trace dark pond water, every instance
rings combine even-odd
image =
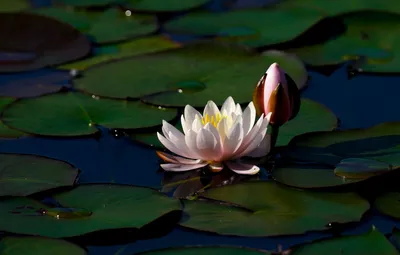
[[[27,138],[15,140],[5,140],[0,142],[0,152],[24,153],[42,155],[70,162],[83,171],[78,182],[85,183],[108,182],[146,186],[160,188],[162,173],[157,172],[159,165],[159,160],[152,149],[133,143],[125,137],[121,137],[110,131],[104,129],[102,135],[98,140],[91,138],[67,139],[35,138]],[[331,75],[324,75],[309,68],[310,81],[309,87],[302,92],[302,96],[324,104],[332,110],[340,120],[341,128],[366,128],[384,122],[400,120],[400,113],[398,105],[398,100],[400,93],[400,76],[390,75],[382,75],[378,76],[357,74],[349,77],[346,64],[336,69]],[[123,248],[120,254],[130,254],[146,250],[166,247],[187,245],[226,244],[239,245],[274,250],[279,243],[285,247],[323,237],[329,234],[309,234],[297,237],[261,238],[249,238],[227,237],[189,231],[177,228],[169,234],[161,238],[135,242],[124,246],[88,247],[90,254],[102,255],[115,254]],[[386,217],[374,214],[367,217],[366,221],[356,227],[346,230],[347,234],[360,233],[367,230],[372,223],[385,233],[389,233],[394,225],[400,225]],[[48,5],[50,1],[38,0],[33,2],[38,6]]]

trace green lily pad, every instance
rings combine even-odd
[[[14,129],[12,129],[7,126],[0,120],[0,138],[18,138],[25,135],[26,134],[22,132]],[[15,99],[10,97],[4,97],[0,96],[0,112],[2,112],[5,107],[15,101]]]
[[[30,198],[21,197],[0,201],[0,213],[2,220],[0,223],[0,230],[13,233],[36,235],[58,238],[77,236],[101,230],[125,228],[140,228],[169,213],[181,210],[181,206],[179,201],[168,197],[157,191],[149,188],[124,185],[104,184],[90,184],[86,185],[80,185],[72,190],[54,195],[53,198],[65,208],[50,207]]]
[[[323,19],[325,15],[321,12],[312,9],[268,8],[266,9],[247,9],[216,13],[204,12],[194,12],[177,18],[166,23],[165,28],[167,32],[179,34],[191,34],[203,36],[219,36],[225,40],[234,41],[252,47],[257,47],[276,44],[286,42],[296,38],[319,21]]]
[[[322,44],[295,49],[287,50],[295,54],[308,64],[317,66],[322,65],[339,64],[349,60],[355,61],[353,68],[360,72],[400,72],[399,66],[400,60],[400,48],[397,50],[400,39],[400,30],[397,25],[400,21],[400,16],[395,14],[375,12],[365,12],[348,15],[342,18],[347,27],[346,33],[335,39]]]
[[[228,96],[232,96],[237,103],[245,103],[251,100],[253,92],[258,80],[272,62],[278,62],[296,82],[301,89],[308,74],[301,62],[293,64],[294,58],[283,53],[279,55],[275,51],[271,54],[265,53],[261,56],[238,46],[206,42],[201,42],[188,45],[181,48],[157,53],[127,58],[95,66],[87,70],[82,77],[75,80],[75,87],[80,90],[86,91],[96,95],[114,98],[140,98],[146,96],[143,100],[155,105],[182,107],[189,104],[195,107],[203,107],[209,99],[220,105],[225,101]]]
[[[83,57],[90,52],[90,44],[86,37],[70,26],[60,21],[39,15],[30,13],[14,12],[16,13],[0,13],[0,32],[3,37],[8,39],[0,41],[0,72],[17,72],[38,69],[47,66],[60,64]]]
[[[96,7],[109,5],[114,4],[116,4],[124,1],[118,0],[55,0],[55,2],[61,3],[65,5],[73,6],[78,7]]]
[[[274,236],[281,235],[302,234],[308,231],[328,229],[327,224],[333,222],[341,223],[359,221],[362,216],[369,208],[369,203],[354,193],[321,193],[306,191],[300,191],[285,187],[274,182],[257,181],[225,186],[208,190],[202,196],[212,201],[185,201],[184,212],[189,216],[182,219],[180,225],[193,229],[225,235],[246,236]]]
[[[0,1],[0,12],[14,12],[24,10],[30,8],[30,2],[27,0],[4,0]]]
[[[312,100],[303,98],[301,100],[301,104],[299,112],[297,116],[293,119],[280,127],[276,145],[279,146],[284,146],[288,144],[292,138],[298,135],[309,132],[316,131],[329,131],[333,130],[337,127],[338,123],[337,118],[328,108],[323,105]]]
[[[79,170],[70,164],[66,162],[40,156],[17,154],[0,154],[0,196],[26,196],[41,191],[64,186],[70,186],[74,184],[79,174]]]
[[[396,227],[394,227],[392,231],[392,234],[390,239],[399,251],[400,245],[400,230]]]
[[[180,45],[170,40],[164,36],[157,35],[155,36],[151,36],[140,38],[130,41],[125,42],[115,45],[118,51],[117,53],[103,54],[94,56],[81,60],[63,65],[58,67],[60,69],[67,69],[84,70],[94,65],[113,60],[145,54],[152,53],[174,48],[178,48]]]
[[[345,178],[355,178],[355,179],[372,177],[389,171],[393,168],[391,165],[383,162],[369,159],[357,158],[348,158],[344,159],[335,167],[334,172],[337,176]]]
[[[384,214],[397,219],[400,219],[400,193],[398,192],[390,192],[380,196],[376,199],[374,203],[374,207],[379,211]]]
[[[308,244],[302,245],[291,250],[290,254],[293,255],[321,255],[319,254],[334,255],[338,254],[345,255],[378,255],[382,254],[393,255],[398,255],[400,254],[392,244],[387,240],[385,236],[374,227],[370,231],[364,234],[351,236],[344,236],[316,241]]]
[[[41,135],[54,136],[74,136],[95,134],[98,130],[96,125],[112,128],[124,129],[143,128],[160,125],[163,119],[168,121],[174,118],[178,112],[174,109],[166,109],[149,106],[138,101],[134,102],[108,99],[102,99],[79,93],[69,92],[42,96],[42,97],[17,100],[3,111],[2,120],[6,125],[24,132]],[[40,115],[31,114],[33,112],[40,112]]]
[[[400,13],[400,7],[396,4],[399,3],[395,0],[389,0],[382,2],[378,2],[374,0],[354,0],[350,1],[344,0],[329,1],[309,0],[285,0],[283,1],[279,1],[276,5],[277,7],[284,8],[296,9],[301,10],[301,8],[315,9],[324,13],[330,16],[335,16],[347,13],[355,12],[370,11],[377,11],[385,12]]]
[[[190,247],[166,248],[168,249],[151,250],[146,252],[138,253],[136,255],[222,255],[226,254],[233,255],[270,255],[271,253],[266,251],[253,249],[249,248],[240,247],[218,246],[188,246]]]
[[[32,12],[55,18],[71,25],[83,33],[88,35],[92,40],[99,44],[108,43],[113,43],[126,40],[132,38],[146,35],[155,32],[158,28],[156,17],[152,15],[140,14],[134,14],[126,15],[126,13],[116,8],[111,8],[101,12],[79,11],[53,7],[48,8],[42,8],[32,11]]]
[[[334,167],[310,166],[302,164],[303,165],[277,167],[272,171],[272,175],[275,180],[286,185],[298,188],[319,188],[334,187],[363,181],[375,176],[391,172],[392,166],[386,163],[374,160],[361,158],[344,158]]]
[[[61,255],[86,255],[87,253],[84,249],[70,242],[64,240],[39,237],[18,237],[6,236],[1,239],[0,244],[0,254],[5,255],[35,255],[39,254],[44,255],[52,255],[56,254]]]
[[[350,158],[365,158],[384,162],[389,164],[396,168],[400,167],[400,122],[387,122],[365,129],[360,129],[338,130],[330,132],[313,132],[301,135],[294,138],[290,141],[289,145],[296,148],[306,147],[319,148],[326,153],[329,153],[343,157]]]
[[[125,6],[136,11],[153,12],[174,12],[183,11],[203,6],[211,0],[187,0],[183,1],[179,0],[139,0],[141,1],[133,0],[127,0],[127,4]]]

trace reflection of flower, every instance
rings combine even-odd
[[[157,133],[158,138],[163,145],[169,150],[179,156],[172,155],[157,151],[158,156],[169,163],[160,165],[165,171],[185,171],[199,168],[208,165],[213,172],[218,172],[222,170],[224,164],[233,171],[240,174],[255,174],[259,172],[259,167],[241,162],[240,158],[244,156],[257,157],[261,157],[267,155],[270,150],[270,135],[266,134],[267,128],[271,114],[266,117],[262,114],[255,124],[256,112],[252,101],[243,112],[239,104],[236,105],[232,97],[228,97],[224,103],[220,111],[214,102],[210,101],[207,103],[202,116],[199,112],[189,105],[185,106],[184,113],[181,117],[181,123],[184,134],[177,130],[175,127],[164,121],[162,128],[163,135]]]
[[[294,81],[281,69],[277,63],[273,63],[267,70],[258,83],[254,91],[253,98],[257,113],[267,115],[272,112],[270,122],[272,125],[281,126],[298,115],[300,104],[300,96],[299,91]]]

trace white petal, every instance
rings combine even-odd
[[[196,109],[189,105],[186,105],[184,109],[184,117],[187,126],[190,126],[197,117],[202,118],[202,115]]]
[[[250,140],[249,138],[249,143],[240,148],[241,151],[236,154],[233,158],[238,158],[246,155],[254,150],[260,143],[263,139],[266,134],[267,128],[269,123],[269,119],[267,118],[263,118],[263,121],[257,133],[255,133],[256,135]]]
[[[243,130],[241,124],[242,123],[237,123],[232,129],[230,134],[225,139],[223,143],[223,160],[226,160],[231,158],[238,149],[239,149],[242,142],[244,136],[243,134]]]
[[[260,168],[255,165],[245,164],[237,162],[228,161],[224,163],[233,171],[239,174],[249,175],[253,175],[258,173],[260,170]]]
[[[196,139],[197,149],[201,159],[206,160],[212,160],[214,156],[215,148],[217,143],[216,139],[211,132],[204,128],[199,131],[199,132]]]
[[[256,116],[256,111],[253,102],[250,102],[243,113],[242,117],[243,119],[243,127],[244,135],[246,136],[250,131],[254,125],[255,120]]]
[[[188,149],[194,156],[193,158],[199,159],[200,157],[199,151],[198,151],[196,142],[197,136],[198,134],[192,130],[188,130],[188,132],[185,137],[185,144],[187,145]]]
[[[176,142],[181,140],[184,139],[184,136],[182,132],[181,132],[172,125],[167,122],[163,120],[162,123],[162,131],[165,137],[175,144]]]
[[[241,147],[236,151],[236,155],[241,154],[248,146],[254,139],[259,131],[260,128],[263,123],[264,117],[263,113],[251,130],[246,136],[245,135],[241,144]]]
[[[232,97],[231,96],[226,99],[221,108],[221,111],[222,115],[228,115],[228,116],[233,112],[235,111],[235,103]]]
[[[240,125],[243,130],[243,122],[242,115],[238,115],[235,120],[231,127],[229,128],[227,132],[227,136],[231,136],[231,133],[233,129],[236,125]]]
[[[193,121],[191,125],[191,130],[197,133],[198,133],[203,126],[202,122],[200,117],[196,117]]]
[[[191,127],[192,126],[187,124],[183,114],[181,116],[181,123],[182,129],[185,135],[187,132]]]
[[[198,164],[187,165],[183,164],[161,164],[160,166],[166,171],[177,171],[175,172],[187,171],[197,169],[205,166],[209,163],[202,163]]]
[[[210,100],[206,105],[203,112],[203,116],[209,115],[210,119],[211,117],[212,116],[217,116],[215,115],[220,114],[220,112],[217,106],[214,102]]]
[[[251,152],[246,154],[246,156],[253,157],[262,157],[268,155],[268,154],[271,150],[271,134],[266,134],[260,144],[252,151]]]
[[[198,164],[202,162],[202,160],[198,159],[189,159],[177,156],[172,155],[164,152],[158,151],[156,151],[157,155],[163,160],[170,163],[181,164],[189,164],[187,165],[194,164]]]
[[[235,112],[237,115],[241,115],[242,114],[242,110],[240,104],[236,104]]]
[[[228,130],[229,130],[227,122],[228,122],[228,119],[226,118],[224,118],[218,123],[217,128],[218,132],[220,136],[222,143],[225,139],[225,138],[227,135]]]
[[[178,155],[183,156],[188,158],[192,158],[188,155],[188,151],[183,150],[181,147],[179,147],[175,144],[163,136],[159,133],[157,131],[157,136],[160,142],[170,151]]]
[[[212,160],[218,161],[222,158],[223,154],[223,147],[221,139],[217,129],[214,126],[209,123],[208,122],[204,128],[212,133],[217,143],[215,146]]]

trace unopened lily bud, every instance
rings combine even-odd
[[[253,101],[258,115],[264,113],[264,115],[272,114],[270,124],[277,126],[281,126],[298,115],[300,104],[300,94],[298,88],[293,80],[281,69],[277,63],[273,63],[261,78],[256,87],[253,94]]]

